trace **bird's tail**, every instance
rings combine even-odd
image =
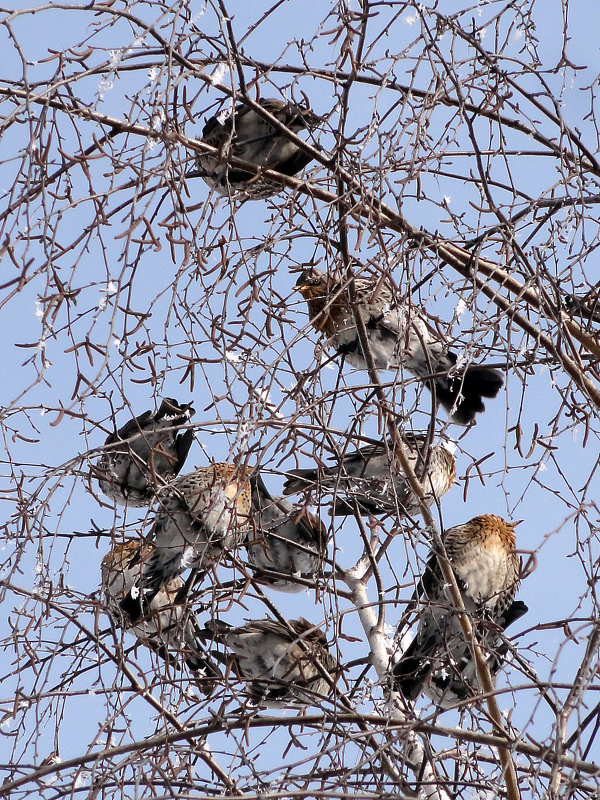
[[[204,626],[196,631],[196,635],[198,639],[205,642],[210,641],[215,641],[220,642],[224,640],[227,634],[233,627],[232,625],[222,620],[214,618],[206,621]]]
[[[151,597],[145,595],[143,591],[137,585],[130,589],[119,603],[120,608],[128,623],[133,625],[137,623],[140,619],[148,613],[149,607],[152,600],[158,591],[157,589]]]
[[[188,667],[194,674],[194,682],[198,689],[204,694],[208,696],[214,691],[215,686],[223,680],[223,673],[210,656],[200,651],[199,646],[198,649],[194,648],[192,652],[186,652],[185,657],[185,662]]]
[[[283,487],[283,495],[289,495],[299,493],[317,488],[318,485],[319,473],[317,469],[304,468],[306,469],[299,469],[291,470],[285,473],[287,477]]]
[[[191,418],[195,413],[192,403],[181,404],[173,398],[163,398],[161,405],[155,416],[155,420],[159,421],[166,418],[171,420],[177,424],[181,424],[187,419]]]
[[[406,699],[414,701],[420,693],[423,685],[431,669],[431,664],[429,660],[423,657],[422,646],[416,637],[393,669],[393,677],[394,689],[401,692]]]
[[[449,377],[445,376],[435,379],[436,398],[451,415],[451,421],[463,425],[468,425],[474,422],[475,415],[486,410],[482,398],[495,398],[504,384],[503,376],[497,370],[483,366],[470,366],[461,375]]]

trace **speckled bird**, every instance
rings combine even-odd
[[[117,431],[109,435],[104,445],[105,449],[94,469],[101,491],[117,503],[137,507],[151,504],[157,489],[177,475],[183,467],[193,440],[194,433],[191,428],[184,429],[195,412],[190,403],[181,405],[173,398],[164,398],[158,411],[154,413],[150,410],[131,420]]]
[[[502,375],[495,369],[477,365],[457,368],[458,356],[449,349],[442,335],[429,323],[426,313],[409,302],[401,303],[390,283],[372,278],[354,278],[356,303],[365,327],[375,367],[379,369],[407,369],[420,379],[426,380],[430,389],[433,382],[437,402],[445,408],[453,422],[463,425],[473,424],[476,414],[485,410],[482,398],[495,398],[503,384]],[[326,337],[329,344],[354,367],[365,370],[367,366],[355,321],[348,285],[337,273],[327,275],[315,268],[302,271],[296,285],[307,302],[310,321],[315,329]]]
[[[181,598],[184,588],[184,581],[177,576],[168,581],[154,596],[145,609],[134,620],[124,611],[121,604],[141,579],[145,565],[155,550],[154,546],[137,539],[127,539],[115,545],[104,557],[101,565],[103,594],[106,610],[117,626],[129,631],[143,644],[157,653],[167,661],[178,666],[182,661],[196,673],[197,685],[207,693],[214,689],[214,682],[221,677],[221,673],[204,651],[196,636],[199,625],[195,614],[185,607],[185,598]]]
[[[508,523],[497,515],[486,514],[444,531],[442,538],[447,555],[456,577],[466,611],[470,615],[476,632],[485,645],[487,636],[494,646],[494,636],[516,618],[513,606],[520,582],[521,566],[516,550],[515,523]],[[449,677],[454,685],[453,692],[457,693],[459,665],[466,660],[465,686],[467,694],[475,691],[476,683],[468,646],[465,639],[436,555],[432,552],[411,603],[419,609],[419,623],[415,638],[393,669],[395,687],[408,699],[413,700],[423,691],[436,702],[444,704],[443,689]]]
[[[360,512],[364,514],[398,514],[411,516],[420,512],[420,505],[397,461],[392,456],[393,444],[389,441],[370,445],[345,454],[336,465],[319,470],[314,468],[290,470],[284,486],[284,495],[315,490],[335,493],[334,515],[346,515],[355,513],[352,500],[356,500]],[[443,445],[434,446],[427,450],[427,435],[404,432],[402,436],[407,457],[417,477],[421,479],[425,493],[425,503],[429,508],[452,488],[456,475],[456,463],[453,454]]]
[[[234,192],[244,192],[246,199],[261,199],[278,193],[284,188],[281,184],[263,179],[257,174],[234,167],[229,167],[227,159],[232,156],[257,166],[275,170],[285,175],[292,176],[299,172],[311,161],[311,157],[278,131],[253,110],[244,105],[239,105],[233,114],[222,120],[223,114],[218,114],[207,121],[203,130],[202,141],[218,149],[218,154],[198,153],[196,158],[199,172],[209,186],[221,194],[228,195]],[[306,107],[273,99],[259,99],[258,103],[291,131],[297,133],[303,129],[314,130],[324,121]]]
[[[338,673],[338,662],[329,652],[326,637],[322,631],[302,617],[288,622],[290,630],[280,622],[267,619],[250,621],[241,627],[232,627],[221,621],[215,621],[207,625],[207,631],[215,641],[223,643],[229,652],[225,658],[239,678],[246,682],[249,695],[254,702],[271,706],[320,704],[323,697],[330,693]],[[331,683],[323,676],[317,667],[317,660],[331,679]]]
[[[132,619],[166,583],[189,568],[202,572],[214,565],[228,552],[232,551],[244,541],[248,533],[251,513],[251,490],[249,480],[249,470],[231,464],[216,463],[180,477],[157,494],[159,506],[150,538],[156,547],[145,563],[137,590],[138,598],[130,592],[121,605]]]
[[[297,506],[282,498],[271,496],[260,474],[256,473],[251,477],[252,497],[252,525],[245,545],[249,562],[255,570],[257,579],[280,591],[289,592],[300,592],[306,587],[293,578],[295,576],[312,581],[319,572],[322,560],[327,554],[327,533],[322,521],[303,506]]]

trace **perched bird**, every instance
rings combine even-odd
[[[164,398],[158,411],[154,414],[150,410],[130,421],[106,439],[105,448],[95,468],[101,491],[117,503],[137,506],[150,505],[158,488],[179,473],[187,457],[194,436],[192,428],[182,430],[195,412],[190,403],[182,405],[172,398]]]
[[[221,673],[203,650],[195,634],[199,627],[195,614],[186,608],[184,599],[179,598],[185,585],[181,577],[175,577],[168,581],[154,596],[141,617],[133,620],[122,610],[121,603],[131,590],[140,580],[145,564],[155,550],[154,545],[135,539],[126,539],[113,547],[104,557],[101,565],[103,593],[107,612],[116,625],[130,631],[143,644],[157,653],[167,661],[176,664],[183,660],[191,670],[195,672],[199,687],[209,693],[214,687],[214,681],[222,677]]]
[[[481,366],[456,367],[458,356],[448,349],[442,335],[429,324],[425,313],[408,303],[401,304],[389,282],[370,278],[355,278],[354,282],[357,307],[364,324],[375,367],[379,369],[406,369],[434,386],[436,399],[448,412],[452,421],[464,425],[473,424],[476,413],[484,411],[483,397],[492,398],[496,396],[503,384],[503,378],[497,370]],[[368,369],[355,321],[348,285],[337,273],[327,275],[315,268],[302,271],[296,285],[307,302],[310,321],[315,329],[326,336],[339,355],[343,355],[357,369]]]
[[[325,527],[319,517],[312,514],[304,507],[295,506],[284,499],[271,496],[259,472],[250,478],[252,493],[252,521],[250,533],[245,544],[249,562],[257,572],[257,578],[281,591],[298,593],[305,587],[293,579],[294,575],[306,579],[314,579],[327,552],[327,536]]]
[[[222,659],[228,662],[239,678],[246,681],[250,697],[257,703],[276,706],[289,704],[316,705],[331,692],[338,670],[338,662],[329,652],[326,638],[323,632],[302,617],[288,622],[289,628],[279,622],[267,619],[251,621],[241,627],[232,627],[221,621],[209,622],[206,627],[207,632],[215,641],[223,643],[229,654]],[[326,679],[317,666],[317,662],[330,677],[331,683]]]
[[[178,478],[158,493],[159,507],[150,537],[155,548],[144,563],[139,580],[133,590],[128,593],[120,605],[134,622],[151,601],[155,594],[173,578],[189,568],[198,571],[205,571],[244,541],[248,533],[251,511],[251,493],[248,470],[231,464],[215,463]]]
[[[483,645],[490,645],[490,659],[499,658],[493,654],[500,631],[524,613],[526,609],[523,604],[515,604],[515,596],[520,584],[521,564],[516,552],[515,523],[508,523],[497,515],[486,514],[444,531],[442,538],[447,555],[456,577],[466,611],[471,617],[475,631]],[[414,701],[421,691],[443,706],[447,700],[443,691],[452,685],[452,694],[460,695],[461,668],[464,672],[465,696],[471,696],[477,691],[476,670],[455,609],[450,598],[437,556],[432,553],[411,602],[412,607],[419,607],[419,624],[415,638],[393,669],[394,684],[407,699]]]
[[[356,500],[360,512],[366,514],[401,513],[409,517],[420,512],[419,502],[400,466],[393,457],[391,440],[367,446],[346,454],[333,466],[320,469],[297,469],[289,471],[283,490],[285,495],[316,489],[334,492],[336,496],[333,513],[337,515],[347,515],[355,512],[352,500]],[[417,477],[421,479],[425,493],[425,502],[429,508],[453,487],[456,475],[456,463],[453,454],[443,446],[434,446],[427,450],[427,435],[404,432],[402,436],[407,457]]]
[[[598,286],[594,287],[582,297],[572,294],[564,294],[564,304],[565,308],[572,316],[577,315],[592,322],[600,322],[600,291]]]
[[[281,184],[264,180],[257,174],[228,165],[228,159],[232,156],[260,167],[276,170],[281,173],[290,176],[299,172],[311,161],[311,157],[288,139],[250,108],[240,104],[232,114],[223,121],[221,113],[209,119],[204,126],[202,141],[218,149],[218,153],[198,153],[196,158],[199,172],[209,186],[224,195],[242,191],[251,199],[261,199],[276,194],[283,189]],[[259,99],[258,103],[291,131],[297,133],[303,129],[314,130],[324,121],[308,108],[274,99]]]

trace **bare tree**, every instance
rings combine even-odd
[[[50,3],[2,11],[0,246],[2,250],[4,505],[2,576],[2,793],[14,797],[414,797],[596,797],[599,789],[599,510],[595,495],[600,431],[599,319],[595,252],[599,244],[598,77],[593,3],[485,2],[474,4],[391,2],[238,3],[210,0],[203,5],[111,2],[103,4]],[[299,651],[316,666],[319,694],[274,709],[247,692],[248,680],[229,657],[210,692],[161,628],[122,628],[108,615],[100,584],[100,562],[116,543],[153,536],[157,506],[117,505],[99,490],[98,469],[108,435],[168,397],[197,411],[181,423],[196,436],[184,472],[223,461],[260,476],[277,497],[290,470],[327,467],[359,447],[385,442],[385,484],[393,487],[386,513],[365,515],[341,468],[330,483],[292,497],[297,514],[319,513],[328,546],[316,572],[288,576],[296,593],[278,591],[240,545],[201,576],[175,575],[160,610],[175,596],[175,624],[202,633],[207,659],[223,653],[218,626],[268,618],[289,632],[289,620],[304,617],[325,636],[336,667],[300,638]],[[481,363],[502,373],[505,386],[472,426],[460,427],[437,404],[430,379],[401,368],[381,369],[360,310],[360,281],[387,288],[412,320],[425,314],[437,338],[457,355],[456,373]],[[442,532],[483,513],[514,520],[523,575],[519,596],[530,610],[502,639],[504,666],[491,662],[442,545]],[[473,664],[473,689],[446,710],[424,695],[414,702],[403,698],[391,676],[419,616],[410,603],[433,546]],[[202,135],[206,119],[225,125],[237,105],[274,127],[308,165],[301,171],[259,168]],[[296,281],[312,267],[340,278],[366,364],[361,370],[315,326]],[[425,468],[409,451],[413,433],[455,450],[457,483],[443,496],[428,491]],[[228,157],[248,187],[222,195],[205,183],[207,164],[224,165]],[[272,117],[266,98],[310,109],[322,119],[303,130]],[[414,505],[399,508],[398,474]],[[346,514],[329,513],[346,496]]]

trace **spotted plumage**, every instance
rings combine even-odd
[[[322,559],[327,554],[327,534],[322,521],[302,506],[296,506],[283,498],[271,496],[261,476],[258,472],[251,478],[252,494],[252,522],[249,535],[245,544],[249,562],[255,570],[257,579],[280,591],[299,592],[306,587],[293,578],[296,576],[312,582],[320,570]]]
[[[201,571],[207,570],[243,542],[248,533],[251,513],[251,493],[248,470],[231,464],[216,463],[180,477],[157,494],[159,506],[150,538],[156,547],[145,563],[138,587],[138,598],[129,593],[121,605],[134,620],[136,611],[140,613],[155,593],[171,579],[189,568]]]
[[[302,617],[288,622],[289,628],[279,622],[267,619],[251,621],[241,627],[231,627],[220,620],[207,624],[207,632],[214,640],[223,644],[229,653],[225,658],[239,678],[246,682],[249,695],[255,702],[274,706],[292,704],[317,705],[331,692],[338,670],[338,663],[328,650],[327,641],[324,633]],[[324,678],[316,664],[317,660],[331,680]]]
[[[289,471],[284,487],[284,494],[315,490],[335,493],[333,512],[337,515],[345,515],[354,513],[353,499],[357,501],[359,512],[367,514],[380,514],[389,513],[411,516],[420,512],[420,505],[397,461],[393,456],[391,442],[380,442],[346,454],[333,466],[320,469],[298,469]],[[427,450],[427,435],[406,433],[402,435],[407,457],[417,477],[421,479],[425,493],[425,502],[429,508],[453,487],[456,475],[455,457],[443,446],[434,446]]]
[[[447,555],[456,577],[466,611],[471,616],[475,630],[483,645],[489,647],[490,659],[496,658],[494,651],[499,644],[498,633],[518,616],[519,606],[514,607],[515,596],[520,584],[520,560],[516,552],[514,525],[495,515],[486,514],[446,530],[442,536]],[[460,678],[464,675],[465,695],[472,696],[477,690],[474,665],[436,556],[433,552],[411,602],[420,615],[416,636],[393,670],[395,686],[407,699],[414,700],[422,690],[436,702],[446,705],[451,695],[444,697],[444,691],[451,683],[453,695],[459,695]]]
[[[231,115],[223,120],[220,114],[209,119],[204,126],[202,141],[218,149],[218,153],[197,153],[197,164],[199,172],[209,186],[224,195],[242,191],[247,199],[259,199],[268,197],[281,191],[282,185],[272,181],[266,181],[258,174],[228,165],[228,158],[232,156],[260,167],[276,170],[285,175],[291,176],[299,172],[311,161],[311,157],[288,139],[253,110],[244,105],[239,105]],[[308,108],[274,99],[259,99],[259,104],[292,132],[297,133],[304,129],[313,130],[321,124],[322,120]]]
[[[137,507],[151,504],[157,489],[177,475],[183,466],[193,440],[193,430],[186,427],[195,412],[190,403],[181,405],[173,398],[164,398],[157,413],[148,411],[130,421],[106,439],[104,450],[94,470],[102,492],[118,503]]]
[[[129,631],[144,645],[156,652],[166,660],[176,665],[185,662],[190,669],[195,672],[198,685],[207,692],[213,688],[215,680],[220,677],[220,672],[204,651],[195,635],[199,627],[196,615],[187,608],[181,595],[184,587],[184,581],[177,576],[166,582],[160,590],[156,592],[142,614],[133,619],[122,609],[122,602],[141,579],[145,565],[155,550],[154,545],[135,539],[127,539],[115,545],[104,557],[101,566],[103,595],[106,611],[117,625]]]
[[[449,349],[441,334],[429,323],[425,312],[406,301],[401,303],[389,282],[367,278],[354,278],[356,305],[364,324],[375,367],[379,369],[405,369],[434,386],[436,399],[449,413],[452,421],[464,425],[472,424],[477,413],[484,411],[483,397],[495,398],[503,384],[503,378],[497,370],[481,366],[456,367],[459,357]],[[312,267],[301,274],[296,285],[307,302],[310,321],[317,331],[323,334],[339,355],[343,355],[357,369],[368,369],[356,324],[348,284],[337,273],[327,275]]]

